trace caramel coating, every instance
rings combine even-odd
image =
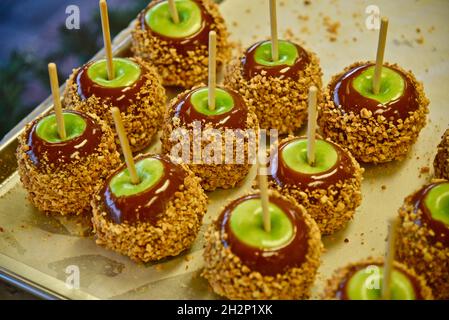
[[[245,133],[245,139],[243,147],[244,151],[244,163],[240,164],[234,163],[208,164],[201,161],[197,164],[193,163],[189,164],[190,169],[200,178],[202,187],[207,191],[212,191],[218,188],[228,189],[236,186],[246,177],[252,165],[248,160],[249,154],[248,134]],[[174,141],[170,138],[174,130],[181,129],[187,129],[190,136],[190,141],[193,141],[193,126],[183,126],[178,118],[174,116],[175,111],[174,107],[180,98],[190,91],[190,89],[179,95],[170,102],[164,124],[161,138],[162,148],[162,152],[169,154],[174,146],[178,141]],[[257,138],[258,130],[258,122],[254,113],[248,108],[246,124],[245,128],[241,128],[242,130],[249,129],[253,129]],[[211,142],[207,139],[201,139],[201,150],[205,150],[206,146]],[[202,132],[206,132],[214,127],[208,123],[202,126]],[[222,160],[226,159],[226,148],[222,147]],[[224,140],[226,136],[225,130],[219,129]],[[236,152],[236,148],[233,149],[233,159],[237,159]],[[193,157],[193,142],[190,145],[190,153]],[[235,146],[236,137],[232,141]],[[197,89],[195,86],[192,90]]]

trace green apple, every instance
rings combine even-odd
[[[79,115],[74,113],[63,112],[63,115],[66,133],[66,139],[62,140],[59,135],[57,127],[57,123],[55,114],[49,115],[43,118],[37,123],[36,132],[37,136],[43,140],[50,143],[58,143],[69,140],[73,139],[83,134],[86,129],[87,125],[85,119]]]
[[[214,110],[210,110],[208,104],[208,88],[202,88],[197,90],[191,95],[190,99],[192,104],[196,111],[202,114],[209,116],[214,116],[223,114],[231,111],[234,106],[234,101],[232,96],[226,91],[220,88],[216,88],[216,105]]]
[[[354,273],[347,283],[346,292],[349,299],[354,300],[377,300],[381,299],[381,293],[383,274],[383,267],[379,266],[373,266],[373,269],[364,268]],[[408,276],[397,270],[393,270],[391,278],[391,300],[414,300],[416,296],[413,284],[408,277]]]
[[[383,66],[381,74],[381,82],[379,94],[373,94],[373,79],[375,66],[371,66],[362,72],[353,80],[352,84],[355,90],[364,97],[375,100],[382,104],[385,104],[398,99],[403,95],[405,88],[405,81],[401,75],[396,71],[390,68]]]
[[[265,232],[263,224],[263,211],[260,199],[249,199],[237,205],[232,212],[230,219],[230,228],[234,235],[242,242],[250,246],[262,249],[273,249],[280,248],[288,244],[294,236],[294,227],[288,216],[276,205],[270,202],[269,208],[271,219],[271,232]]]
[[[129,59],[123,58],[113,58],[113,64],[115,72],[115,77],[111,80],[108,79],[107,68],[107,63],[105,59],[98,60],[88,67],[87,73],[90,79],[97,84],[105,87],[112,88],[125,87],[133,85],[139,78],[141,73],[141,69],[139,65]]]
[[[186,38],[195,34],[202,28],[202,18],[201,9],[198,4],[191,0],[176,0],[175,4],[179,17],[179,23],[175,23],[172,18],[169,9],[168,1],[160,2],[147,11],[145,18],[147,25],[155,32],[161,35],[171,38]]]
[[[282,148],[281,155],[283,160],[289,168],[297,172],[305,174],[315,174],[325,172],[332,168],[337,162],[338,158],[338,154],[333,145],[325,140],[316,139],[315,162],[314,166],[309,165],[307,158],[307,139],[294,139]]]
[[[117,197],[136,195],[149,189],[156,185],[164,175],[164,165],[160,160],[153,158],[145,158],[135,163],[137,173],[140,179],[140,183],[134,185],[131,181],[129,170],[125,168],[116,174],[110,181],[109,186],[113,194]]]
[[[424,201],[425,206],[427,207],[430,212],[433,219],[439,221],[443,223],[447,226],[449,226],[449,182],[439,184],[435,185],[426,195]]]
[[[278,47],[279,45],[279,58],[277,61],[273,61],[271,52],[272,46],[271,41],[266,41],[260,44],[255,51],[254,55],[254,59],[257,64],[270,67],[282,65],[286,65],[290,66],[294,65],[299,56],[297,48],[294,44],[288,41],[283,40],[279,40]]]

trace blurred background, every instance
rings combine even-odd
[[[0,48],[0,123],[0,139],[44,99],[50,94],[47,66],[48,62],[54,61],[58,64],[60,83],[65,80],[74,68],[84,63],[96,53],[103,45],[98,0],[0,0],[0,36],[3,42]],[[110,25],[112,37],[128,25],[131,21],[151,0],[108,0]],[[67,29],[65,20],[70,16],[66,12],[66,8],[71,5],[78,6],[80,14],[80,29]]]

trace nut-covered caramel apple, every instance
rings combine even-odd
[[[17,150],[18,170],[23,186],[28,192],[28,197],[32,204],[45,213],[67,215],[87,214],[91,211],[90,202],[92,195],[98,186],[100,186],[111,170],[118,166],[120,162],[112,131],[108,125],[96,116],[74,111],[62,111],[62,118],[65,125],[65,138],[61,138],[58,132],[57,121],[55,113],[40,117],[26,126],[24,131],[19,137],[19,145]]]
[[[375,70],[374,63],[360,62],[348,67],[341,73],[333,77],[325,93],[325,101],[319,112],[319,124],[324,136],[334,141],[349,150],[357,160],[364,162],[379,163],[403,159],[417,139],[420,131],[425,125],[429,102],[424,93],[422,84],[417,81],[412,73],[404,70],[397,65],[387,63],[382,67],[379,93],[375,94],[373,90],[373,78]]]
[[[156,67],[163,80],[163,84],[169,86],[178,86],[186,88],[190,88],[203,82],[207,79],[208,55],[208,33],[214,30],[217,34],[217,45],[218,49],[217,62],[218,66],[225,64],[230,58],[231,48],[228,42],[228,33],[223,19],[216,4],[210,0],[174,0],[177,22],[170,11],[169,1],[165,0],[152,1],[138,16],[132,35],[132,50],[135,56],[149,62]]]
[[[206,247],[204,252],[205,264],[203,275],[217,294],[232,299],[305,299],[309,297],[311,288],[320,262],[320,256],[323,248],[321,243],[319,230],[313,219],[291,198],[282,196],[276,192],[270,192],[268,207],[271,224],[270,231],[265,231],[264,226],[261,199],[260,194],[250,194],[237,199],[228,204],[218,218],[210,227],[206,235]]]
[[[241,94],[249,106],[254,109],[262,129],[277,129],[280,134],[292,134],[302,126],[307,118],[307,94],[310,86],[321,88],[321,79],[322,73],[319,65],[319,61],[315,54],[290,41],[282,40],[279,43],[279,56],[278,60],[273,60],[271,55],[272,41],[260,41],[251,46],[228,66],[225,75],[225,84]]]
[[[133,183],[128,169],[123,165],[113,172],[96,194],[92,202],[93,214],[93,222],[97,244],[127,256],[138,262],[156,261],[166,257],[175,256],[190,247],[197,235],[206,211],[207,199],[197,177],[184,165],[176,164],[167,156],[145,154],[135,158],[135,168],[139,182]]]
[[[384,273],[383,259],[379,258],[369,258],[359,262],[350,264],[335,271],[333,277],[327,281],[327,285],[322,299],[339,300],[382,300],[382,289]],[[425,279],[403,264],[396,261],[393,263],[394,269],[391,275],[390,295],[390,299],[395,300],[433,300],[432,290],[427,285]]]
[[[440,299],[449,299],[449,181],[445,180],[435,180],[406,198],[403,205],[399,210],[399,214],[401,223],[398,232],[398,238],[396,244],[398,260],[412,267],[427,280],[428,285],[432,288],[435,298]]]
[[[246,177],[251,166],[248,151],[251,137],[255,142],[258,126],[257,119],[253,112],[248,108],[245,102],[237,92],[224,87],[216,88],[215,110],[210,110],[208,100],[208,87],[200,86],[183,93],[171,101],[166,117],[161,140],[163,153],[172,153],[174,146],[179,144],[178,138],[183,131],[189,137],[190,145],[190,158],[186,159],[192,171],[200,178],[203,188],[208,191],[212,191],[218,188],[231,188],[235,186]],[[208,137],[208,131],[219,133],[218,139],[225,147],[221,148],[217,157],[218,161],[214,161],[215,157],[205,158],[207,150],[214,136]],[[226,132],[235,133],[237,131],[241,132],[242,149],[233,148],[238,140],[238,134],[232,134],[228,136]],[[194,162],[195,147],[197,143],[203,156],[198,161]],[[229,150],[233,155],[231,161],[226,161],[226,155]],[[243,157],[241,163],[237,161],[239,157]],[[231,137],[225,146],[227,137]],[[253,136],[251,134],[247,129],[252,130]],[[242,153],[237,155],[237,151]]]
[[[323,235],[329,235],[345,227],[348,221],[352,219],[356,209],[361,204],[361,184],[363,170],[349,152],[329,140],[316,139],[315,158],[313,166],[308,162],[307,155],[308,140],[306,138],[289,136],[271,149],[270,182],[270,187],[278,190],[281,194],[291,196],[306,208],[307,212],[315,219]]]
[[[113,64],[116,76],[112,79],[108,79],[107,60],[104,59],[88,63],[80,68],[74,70],[67,83],[64,95],[64,103],[66,108],[95,114],[104,120],[113,128],[113,123],[110,111],[112,107],[119,107],[133,153],[140,151],[149,145],[155,135],[162,125],[166,99],[165,90],[162,86],[160,77],[152,66],[138,58],[113,58]]]

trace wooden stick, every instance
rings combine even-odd
[[[317,87],[313,86],[309,88],[308,107],[308,116],[307,139],[308,139],[307,146],[307,161],[310,166],[315,166],[315,160],[316,138],[316,129],[317,125],[316,121],[317,115],[316,109],[317,101]]]
[[[120,111],[116,106],[111,109],[112,116],[115,124],[116,131],[119,137],[122,150],[127,166],[129,172],[131,177],[131,183],[136,184],[141,183],[136,170],[134,161],[127,136],[121,118]]]
[[[261,198],[263,214],[263,218],[264,230],[267,232],[271,232],[271,219],[269,209],[269,202],[268,187],[267,174],[267,170],[266,166],[259,161],[258,165],[259,181],[260,196]]]
[[[272,59],[273,61],[277,61],[279,60],[278,39],[277,26],[276,5],[276,0],[270,0],[270,23],[271,29],[272,55]]]
[[[65,124],[63,116],[61,102],[60,97],[59,84],[57,70],[55,63],[48,63],[48,71],[49,73],[51,90],[53,98],[53,108],[55,113],[57,124],[57,128],[59,136],[62,140],[66,139],[66,135]]]
[[[382,69],[383,65],[385,48],[388,25],[388,19],[384,17],[381,20],[381,24],[380,28],[378,44],[376,60],[375,70],[373,78],[373,93],[378,94],[380,90]]]
[[[383,277],[382,294],[382,300],[389,300],[391,297],[391,279],[392,273],[394,269],[395,247],[395,243],[397,234],[398,219],[397,218],[389,220],[389,232],[388,237],[387,248],[385,256]]]
[[[208,105],[210,110],[215,110],[216,104],[216,66],[216,31],[209,31],[209,59],[208,57],[209,64],[208,69],[209,73],[208,78]]]
[[[102,25],[104,45],[105,49],[105,53],[107,61],[107,65],[108,79],[111,80],[115,78],[115,73],[113,63],[113,58],[110,31],[108,15],[108,9],[107,5],[106,0],[100,0],[99,4],[100,6],[101,19]]]
[[[170,14],[174,23],[177,24],[180,22],[179,15],[175,4],[175,0],[168,0],[168,2]]]

